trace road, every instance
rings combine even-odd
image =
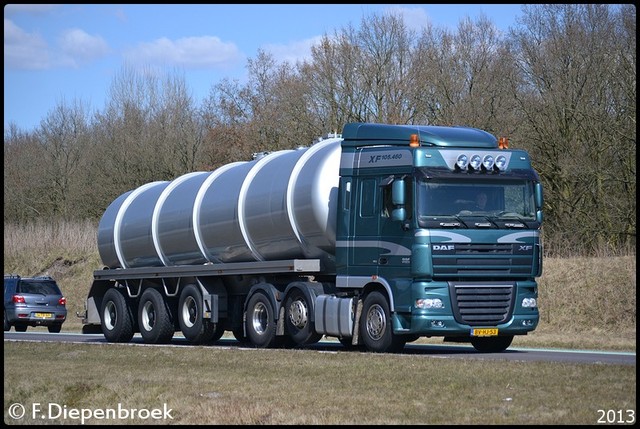
[[[475,359],[521,361],[538,361],[591,364],[599,364],[636,365],[636,352],[623,352],[580,350],[519,348],[512,347],[501,353],[478,353],[471,345],[427,344],[408,343],[401,354],[412,355],[422,355],[432,357],[448,359]],[[36,332],[20,332],[6,331],[4,335],[4,341],[58,342],[92,344],[103,344],[107,342],[102,334],[60,333]],[[193,347],[182,337],[176,334],[170,344],[162,345],[146,345],[138,333],[128,344],[134,346],[157,347]],[[307,346],[306,349],[324,352],[356,352],[347,350],[337,341],[323,340],[313,345]],[[225,337],[214,344],[206,347],[239,348],[245,347],[234,339]]]

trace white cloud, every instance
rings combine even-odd
[[[263,46],[264,50],[272,54],[275,60],[279,62],[287,62],[291,64],[295,64],[304,60],[311,60],[311,47],[319,43],[323,36],[315,36],[315,37],[299,41],[292,42],[286,45],[280,44],[268,44]]]
[[[50,67],[50,55],[49,48],[45,40],[39,35],[35,33],[28,33],[16,25],[11,20],[4,18],[4,64],[5,68],[14,69],[44,69]]]
[[[224,68],[234,65],[244,57],[240,52],[235,44],[222,42],[218,37],[210,36],[203,36],[199,37],[188,37],[172,40],[164,37],[148,43],[140,43],[135,47],[125,52],[125,58],[128,62],[140,64],[163,65],[172,65],[187,68],[198,68],[209,69]]]
[[[92,36],[80,29],[71,29],[64,32],[59,41],[60,49],[64,56],[62,60],[67,64],[74,66],[105,56],[109,53],[109,47],[103,38],[96,36]]]
[[[17,26],[11,20],[4,18],[4,62],[5,68],[23,70],[40,70],[61,67],[75,67],[79,65],[106,55],[110,50],[107,44],[100,36],[93,36],[79,29],[73,29],[65,31],[60,38],[57,47],[51,47],[38,33],[30,33]]]
[[[418,33],[429,24],[431,20],[425,9],[421,8],[411,8],[396,6],[394,6],[390,8],[389,7],[388,12],[402,16],[404,22],[408,29],[412,29],[418,32]]]

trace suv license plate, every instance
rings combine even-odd
[[[498,328],[473,328],[471,332],[471,336],[480,337],[497,336],[498,334]]]
[[[35,313],[35,317],[38,318],[46,319],[54,317],[52,313]]]

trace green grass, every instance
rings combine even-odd
[[[23,424],[75,424],[81,421],[61,417],[44,421],[38,413],[33,419],[33,405],[46,409],[50,403],[69,409],[107,409],[111,408],[162,409],[166,406],[172,410],[172,420],[92,420],[87,423],[245,424],[323,424],[404,424],[597,424],[598,410],[636,410],[636,366],[450,359],[427,356],[379,354],[352,352],[322,352],[310,350],[252,349],[195,346],[153,347],[140,345],[39,343],[6,341],[4,352],[5,377],[4,386],[5,422]],[[25,418],[14,420],[7,415],[10,405],[17,402],[25,406],[28,412]]]

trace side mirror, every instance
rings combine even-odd
[[[535,191],[535,202],[537,210],[541,210],[543,206],[543,193],[542,184],[540,183],[536,183],[534,193]]]
[[[397,221],[402,221],[406,220],[405,197],[405,184],[404,180],[395,180],[392,184],[392,200],[394,207],[391,216],[392,220]]]
[[[535,194],[536,214],[536,218],[537,222],[541,224],[543,220],[543,215],[542,210],[544,201],[543,198],[543,193],[542,184],[540,183],[536,183],[535,186]]]

